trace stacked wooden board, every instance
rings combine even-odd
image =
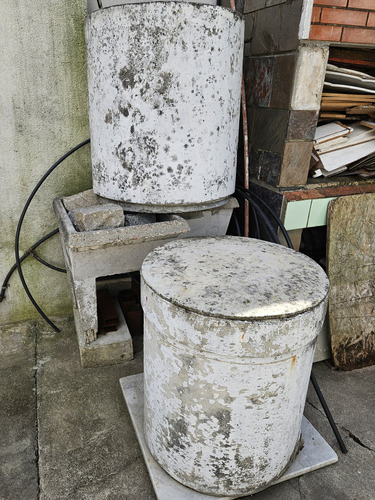
[[[354,123],[350,126],[337,122],[332,122],[317,127],[316,132],[312,157],[312,173],[313,177],[323,176],[327,177],[345,172],[345,175],[357,174],[364,178],[375,176],[375,128],[372,128],[372,122],[366,125],[366,121],[359,121]]]
[[[375,176],[375,76],[351,69],[343,68],[328,64],[325,79],[318,125],[315,136],[311,165],[311,173],[313,177],[337,175],[341,174],[348,175],[354,174],[366,178]]]
[[[357,119],[363,115],[375,114],[375,93],[371,95],[352,94],[328,92],[323,92],[322,96],[320,116],[321,119],[331,119],[335,120],[340,119],[342,120],[347,119]]]

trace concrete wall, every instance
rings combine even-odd
[[[45,3],[32,0],[9,0],[0,4],[1,31],[0,71],[0,230],[0,282],[2,283],[8,271],[15,261],[14,250],[14,240],[18,220],[25,202],[36,184],[47,169],[68,150],[89,136],[88,123],[84,35],[84,20],[86,13],[86,0],[49,0]],[[40,238],[55,228],[57,224],[52,208],[52,200],[56,197],[75,193],[92,186],[88,145],[82,150],[63,163],[44,183],[34,199],[24,222],[20,247],[22,253]],[[51,317],[71,311],[71,299],[65,275],[51,270],[29,257],[23,266],[26,279],[35,298],[44,311]],[[17,272],[12,277],[4,301],[0,303],[0,324],[39,317],[23,290]],[[64,265],[58,234],[40,247],[40,255],[47,260],[59,265]]]

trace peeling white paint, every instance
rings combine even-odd
[[[327,304],[328,280],[321,268],[307,257],[283,247],[255,240],[231,237],[215,238],[193,238],[169,243],[157,249],[145,259],[142,269],[142,303],[145,315],[145,338],[144,345],[145,367],[145,437],[151,453],[161,466],[175,479],[189,487],[208,494],[233,496],[253,493],[264,488],[280,476],[293,458],[299,445],[302,416],[316,340],[325,315]],[[271,302],[277,303],[277,291],[281,282],[286,283],[279,299],[285,304],[288,291],[294,308],[283,315],[278,307],[270,314]],[[256,303],[264,301],[270,307],[264,309],[263,319],[258,309],[243,311],[242,304],[250,298]],[[255,285],[254,291],[249,292],[248,283]],[[295,297],[299,295],[302,300],[296,304]],[[275,261],[274,255],[279,253],[279,262]]]

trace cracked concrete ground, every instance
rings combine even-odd
[[[71,319],[66,318],[56,321],[62,330],[59,335],[42,322],[0,326],[0,500],[7,500],[155,500],[155,496],[119,386],[119,378],[142,371],[142,352],[137,353],[135,359],[122,365],[89,369],[80,368],[74,325]],[[348,454],[342,454],[314,391],[310,388],[306,405],[305,415],[337,453],[340,459],[337,463],[268,489],[251,497],[255,500],[375,500],[375,366],[351,372],[331,371],[323,362],[314,366],[314,372],[348,449]]]

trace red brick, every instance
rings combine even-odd
[[[322,5],[329,6],[342,7],[346,7],[347,5],[348,0],[315,0],[314,3],[314,5]]]
[[[311,25],[309,38],[314,40],[335,41],[340,41],[342,31],[342,27],[333,26],[315,25]]]
[[[320,22],[320,18],[321,8],[317,7],[314,6],[313,9],[311,22],[315,23],[319,23]]]
[[[368,27],[375,27],[375,12],[371,12],[370,11],[369,16],[367,24]]]
[[[367,19],[367,11],[361,11],[345,9],[322,8],[321,21],[322,23],[342,25],[355,26],[365,26]]]
[[[349,2],[348,7],[360,9],[370,10],[374,10],[375,6],[374,5],[374,0],[349,0]]]
[[[371,29],[349,28],[344,28],[342,37],[341,41],[345,43],[356,43],[375,44],[375,29]]]

